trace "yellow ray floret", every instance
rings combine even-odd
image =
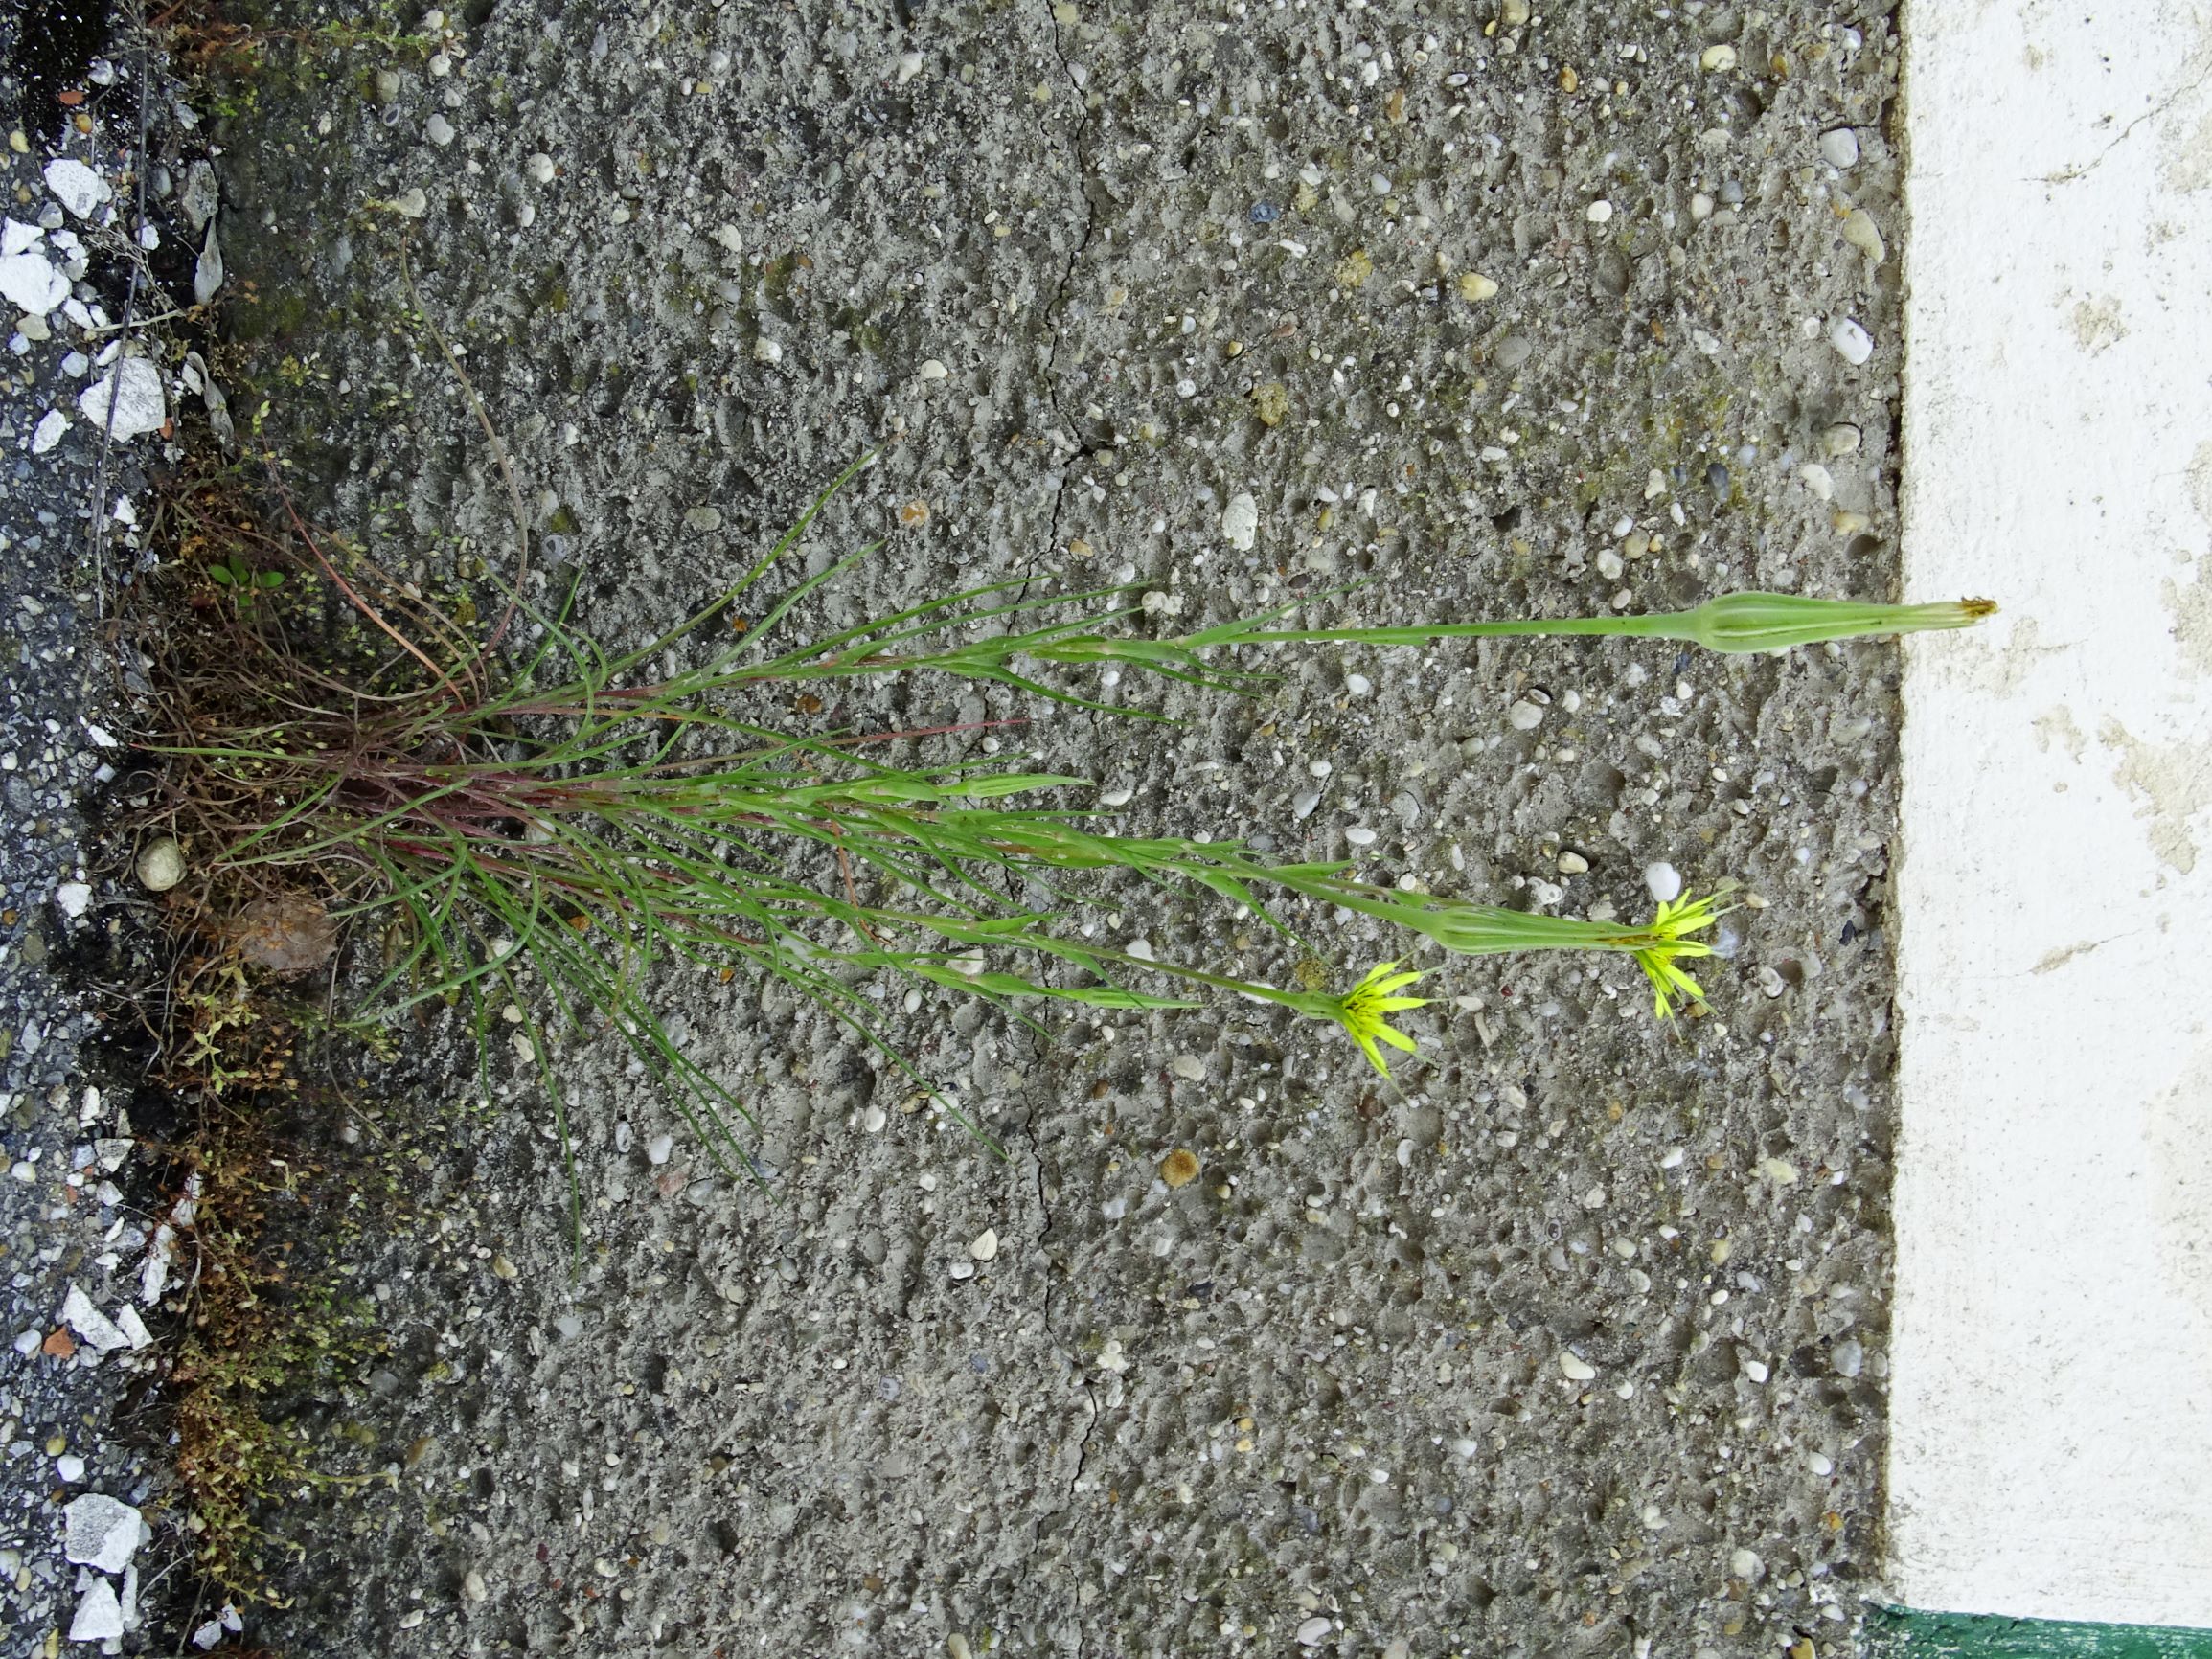
[[[1407,1053],[1415,1050],[1415,1040],[1388,1025],[1386,1016],[1402,1011],[1426,1006],[1431,999],[1407,997],[1392,994],[1424,976],[1420,972],[1393,973],[1398,965],[1394,961],[1375,967],[1348,993],[1335,1001],[1330,1014],[1354,1037],[1378,1072],[1387,1078],[1389,1069],[1378,1046],[1379,1040]]]
[[[1713,955],[1711,944],[1687,937],[1711,927],[1726,910],[1720,904],[1726,888],[1706,896],[1661,902],[1648,932],[1650,942],[1635,948],[1634,955],[1653,989],[1655,1012],[1663,1019],[1673,1015],[1677,998],[1694,1006],[1704,1003],[1702,988],[1678,964],[1679,959]]]

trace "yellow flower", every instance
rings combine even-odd
[[[1680,958],[1713,955],[1711,944],[1686,937],[1711,927],[1725,911],[1719,903],[1728,890],[1724,887],[1701,898],[1685,898],[1660,903],[1647,934],[1650,942],[1636,946],[1633,953],[1653,989],[1656,1016],[1664,1019],[1673,1015],[1676,997],[1696,1006],[1705,1002],[1700,985],[1677,965]]]
[[[1380,1074],[1388,1077],[1388,1068],[1377,1045],[1380,1040],[1407,1053],[1416,1048],[1414,1040],[1388,1025],[1385,1016],[1405,1010],[1426,1006],[1430,1000],[1391,994],[1424,976],[1419,972],[1393,974],[1397,965],[1394,961],[1372,969],[1347,995],[1334,1000],[1328,1013],[1353,1036]]]

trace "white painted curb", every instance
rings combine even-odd
[[[1994,597],[2005,614],[1974,633],[1908,644],[1900,886],[1901,1123],[1889,1501],[1890,1589],[1916,1608],[2139,1624],[2212,1625],[2212,14],[2201,0],[2131,0],[2089,6],[1927,0],[1906,19],[1910,222],[1904,551],[1909,599]]]

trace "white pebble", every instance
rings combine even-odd
[[[1376,830],[1362,826],[1355,826],[1345,830],[1345,835],[1348,842],[1355,847],[1364,847],[1372,845],[1377,839]]]
[[[1126,786],[1121,786],[1102,792],[1100,799],[1101,806],[1115,807],[1125,805],[1132,798],[1133,790]]]
[[[1579,1382],[1585,1382],[1594,1379],[1597,1375],[1596,1369],[1586,1361],[1570,1352],[1562,1352],[1559,1356],[1560,1369],[1566,1378]]]
[[[1817,1477],[1826,1478],[1834,1472],[1834,1465],[1832,1460],[1822,1453],[1814,1452],[1808,1456],[1808,1467]]]
[[[1608,223],[1613,216],[1613,208],[1608,199],[1601,198],[1590,203],[1585,211],[1585,216],[1589,222],[1600,224]]]
[[[994,1259],[999,1247],[999,1239],[994,1230],[987,1229],[972,1240],[969,1246],[969,1255],[978,1261],[989,1261]]]
[[[57,408],[45,414],[34,428],[31,439],[30,451],[34,456],[46,453],[56,447],[68,431],[70,423],[65,414]]]
[[[0,297],[34,318],[41,318],[69,298],[71,289],[66,275],[41,253],[34,250],[11,253],[0,259]]]
[[[1828,164],[1839,170],[1847,170],[1855,166],[1859,158],[1859,146],[1856,134],[1851,128],[1841,127],[1823,133],[1819,141],[1820,153]]]
[[[166,395],[160,370],[146,357],[125,356],[98,382],[79,396],[80,412],[95,428],[106,433],[110,428],[110,406],[113,402],[112,436],[118,443],[159,430],[167,422]]]
[[[1760,1557],[1753,1551],[1740,1548],[1731,1553],[1729,1563],[1730,1576],[1747,1582],[1755,1581],[1764,1575],[1764,1564]]]
[[[74,881],[60,884],[55,892],[55,901],[64,914],[73,920],[82,917],[90,904],[91,888],[86,883]]]
[[[1221,516],[1221,534],[1231,547],[1241,551],[1248,551],[1254,546],[1259,519],[1255,498],[1248,492],[1241,492],[1231,497]]]
[[[1856,319],[1840,318],[1831,324],[1828,334],[1832,346],[1848,362],[1856,367],[1868,361],[1874,352],[1874,343],[1866,330]]]
[[[1700,57],[1700,65],[1707,71],[1721,72],[1730,70],[1736,67],[1738,60],[1737,49],[1731,44],[1722,43],[1706,47]]]
[[[426,122],[424,131],[426,139],[433,145],[442,148],[449,146],[457,135],[456,129],[442,113],[433,113]]]
[[[1526,732],[1535,730],[1544,718],[1542,707],[1524,699],[1514,701],[1507,711],[1507,722],[1515,730]]]
[[[81,161],[66,158],[51,162],[44,168],[44,179],[49,189],[68,211],[79,218],[89,218],[101,205],[110,199],[112,193],[106,181]]]
[[[1745,1376],[1753,1383],[1763,1385],[1768,1380],[1769,1369],[1767,1363],[1739,1353],[1739,1365]]]
[[[934,358],[924,359],[917,371],[916,377],[923,382],[945,380],[950,372],[941,360]]]
[[[1661,903],[1667,903],[1678,898],[1683,889],[1683,877],[1671,863],[1660,861],[1648,865],[1644,872],[1645,883],[1653,899]]]
[[[1557,868],[1562,875],[1578,875],[1588,872],[1589,865],[1585,857],[1571,851],[1564,851],[1560,853],[1557,859]]]
[[[673,1152],[673,1140],[672,1135],[664,1133],[654,1137],[648,1142],[646,1149],[650,1165],[662,1166],[669,1162]]]
[[[1334,769],[1333,762],[1320,759],[1310,763],[1308,768],[1310,775],[1316,779],[1325,779],[1332,775]]]
[[[125,1635],[125,1622],[115,1588],[104,1579],[96,1579],[79,1604],[68,1635],[72,1643],[113,1642]]]
[[[526,174],[534,182],[541,185],[551,183],[557,172],[556,163],[549,154],[541,151],[533,153],[524,164]]]
[[[751,354],[755,361],[770,365],[782,362],[784,352],[782,344],[769,336],[763,335],[755,339]]]
[[[111,1574],[123,1573],[147,1535],[140,1511],[105,1494],[89,1493],[73,1500],[64,1510],[64,1555],[69,1561]]]
[[[1353,673],[1346,676],[1345,684],[1348,694],[1357,697],[1364,697],[1371,693],[1373,689],[1371,681],[1364,675]]]
[[[1333,1629],[1332,1622],[1328,1618],[1317,1615],[1302,1622],[1296,1628],[1295,1639],[1303,1647],[1317,1648],[1329,1637]]]

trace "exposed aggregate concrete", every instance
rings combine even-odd
[[[1253,1007],[1067,1024],[1053,1046],[947,999],[897,1026],[910,1053],[979,1109],[1011,1154],[996,1161],[787,997],[671,975],[688,1051],[757,1106],[777,1196],[712,1178],[662,1102],[604,1037],[562,1052],[590,1238],[572,1275],[558,1156],[527,1077],[513,1076],[420,1171],[445,1218],[436,1237],[390,1239],[376,1274],[397,1352],[329,1411],[398,1484],[306,1506],[301,1603],[271,1627],[292,1652],[1639,1653],[1847,1652],[1877,1547],[1890,1131],[1886,844],[1894,829],[1894,650],[1875,645],[1727,661],[1645,645],[1535,643],[1282,656],[1280,688],[1256,699],[1078,684],[1181,717],[1152,728],[943,683],[835,700],[817,726],[1032,719],[1003,738],[1129,796],[1130,827],[1204,830],[1505,903],[1645,914],[1647,863],[1746,883],[1704,1020],[1659,1028],[1630,963],[1514,960],[1445,966],[1394,1092],[1338,1038]],[[224,132],[239,362],[324,515],[425,583],[513,557],[490,457],[399,284],[398,239],[512,448],[555,577],[582,565],[584,621],[617,646],[642,642],[716,592],[853,456],[886,448],[806,547],[810,569],[886,531],[892,542],[815,614],[835,622],[1001,577],[1145,584],[1158,624],[1185,627],[1373,579],[1315,612],[1365,621],[1674,606],[1742,585],[1884,598],[1894,581],[1895,39],[1887,8],[1431,7],[729,4],[712,8],[480,5],[428,54],[331,52]],[[1132,894],[1122,926],[1162,950],[1282,975],[1293,960],[1223,909]],[[1405,944],[1310,916],[1310,940],[1342,984]],[[428,1101],[473,1093],[465,1055],[417,1044]],[[1171,1188],[1156,1166],[1181,1148],[1202,1172]],[[1223,512],[1252,497],[1251,551]]]

